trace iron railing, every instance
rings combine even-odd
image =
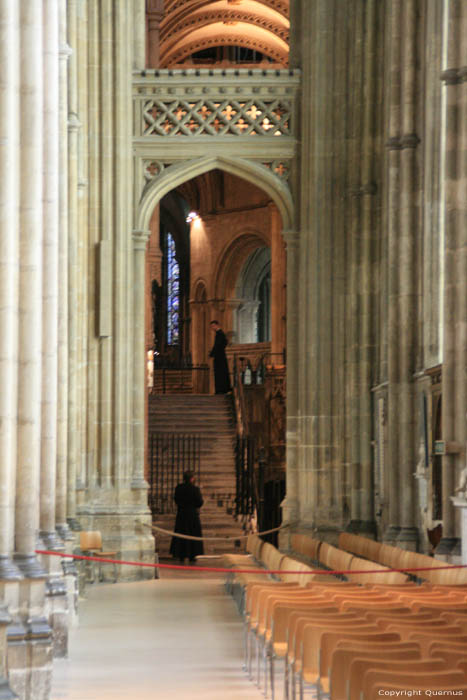
[[[200,394],[209,393],[209,368],[207,365],[189,366],[159,366],[155,365],[153,372],[153,382],[152,393],[160,394],[173,393],[193,393]]]
[[[199,435],[187,434],[179,434],[155,433],[150,436],[149,451],[149,484],[148,503],[153,514],[171,514],[175,512],[176,506],[173,499],[175,487],[183,481],[183,472],[190,471],[194,473],[196,482],[200,482],[200,452],[201,440]]]
[[[255,479],[255,447],[253,439],[249,436],[242,436],[238,435],[236,442],[236,497],[235,514],[237,517],[242,516],[247,516],[247,518],[252,518],[256,511],[258,501],[258,497]]]

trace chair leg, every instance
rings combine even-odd
[[[270,679],[271,695],[271,699],[274,700],[275,696],[274,675],[274,652],[272,648],[269,656],[270,670]]]

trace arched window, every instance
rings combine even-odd
[[[176,259],[175,243],[171,233],[166,233],[166,258],[167,268],[166,270],[167,278],[167,343],[170,346],[179,344],[179,317],[180,295],[180,274],[179,265]]]
[[[259,303],[257,319],[257,338],[258,342],[266,342],[271,340],[271,311],[270,307],[271,289],[271,274],[270,267],[268,267],[258,285],[257,292]]]

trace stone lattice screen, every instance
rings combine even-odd
[[[298,71],[280,70],[269,71],[253,70],[232,70],[163,70],[135,75],[134,86],[135,114],[134,134],[136,138],[184,136],[243,136],[288,137],[292,136],[296,98],[299,82]]]
[[[185,135],[221,135],[225,134],[244,135],[288,135],[292,108],[290,101],[283,99],[266,100],[252,99],[241,101],[229,98],[221,101],[203,99],[195,101],[178,100],[167,102],[156,100],[148,100],[143,107],[143,136],[158,135],[162,136]]]

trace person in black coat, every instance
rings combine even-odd
[[[227,339],[218,322],[214,320],[210,322],[211,329],[215,334],[215,340],[209,356],[214,359],[214,368],[215,394],[224,394],[231,391],[231,387],[229,371],[225,350],[227,343]]]
[[[183,483],[178,484],[174,493],[174,499],[178,508],[175,522],[174,531],[179,533],[197,537],[202,537],[202,532],[199,514],[199,509],[203,504],[203,498],[200,490],[194,483],[194,476],[193,472],[185,472],[183,476]],[[193,563],[195,561],[195,557],[204,553],[203,541],[185,539],[173,536],[171,544],[170,552],[173,557],[179,559],[182,563],[186,557]]]

